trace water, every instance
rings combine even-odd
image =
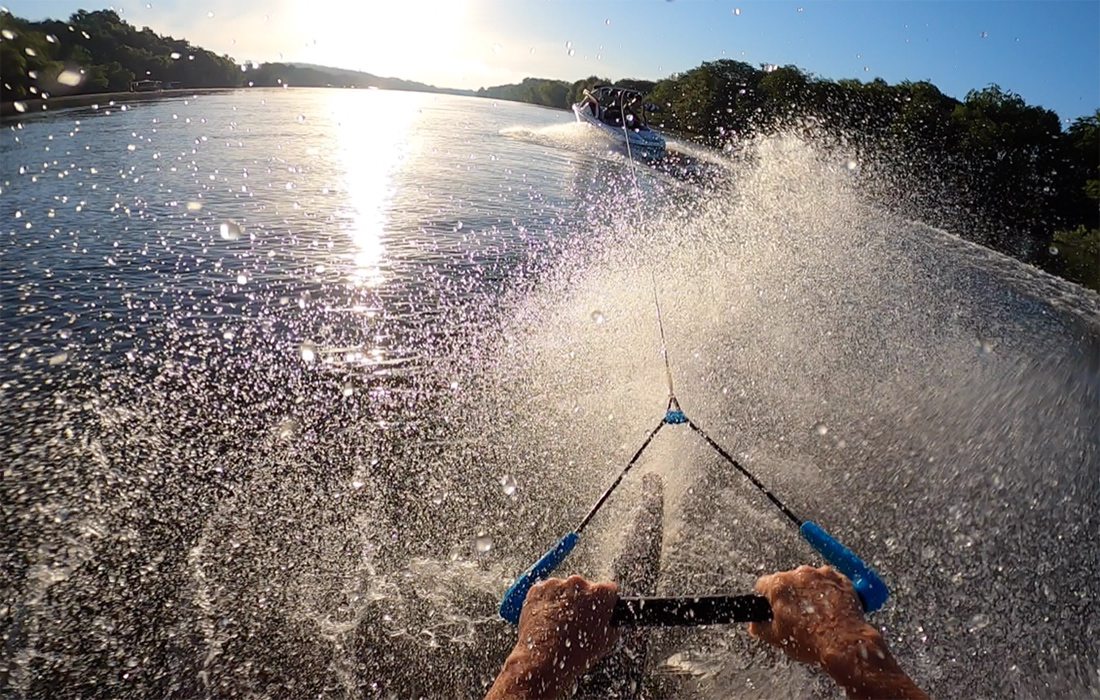
[[[372,91],[268,90],[64,113],[15,125],[2,140],[0,405],[3,417],[3,686],[15,695],[148,696],[479,695],[513,641],[494,608],[509,579],[577,520],[662,412],[665,388],[652,304],[652,279],[659,288],[683,408],[804,516],[817,519],[881,568],[897,597],[876,619],[907,668],[935,695],[999,696],[1095,686],[1095,545],[1100,409],[1097,296],[937,231],[891,217],[866,203],[847,157],[789,137],[754,143],[706,183],[640,167],[636,188],[625,159],[558,111],[466,98]],[[664,474],[668,496],[662,586],[669,593],[745,592],[759,573],[812,561],[812,555],[764,501],[683,431],[669,431],[643,466]],[[648,692],[657,697],[799,696],[828,693],[821,680],[759,648],[738,628],[655,633]],[[595,521],[570,570],[599,575],[613,558],[637,480]]]

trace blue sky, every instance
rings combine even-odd
[[[304,61],[339,66],[448,86],[473,88],[536,76],[571,80],[587,76],[657,78],[698,65],[701,61],[727,57],[753,63],[793,64],[822,77],[932,81],[946,93],[962,98],[969,90],[996,83],[1069,119],[1094,112],[1100,105],[1100,0],[995,1],[872,1],[796,2],[753,0],[562,0],[147,0],[99,5],[89,0],[1,0],[12,12],[24,17],[66,17],[77,8],[115,7],[128,20],[244,60]]]

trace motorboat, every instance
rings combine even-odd
[[[635,90],[608,85],[585,89],[583,100],[571,105],[577,120],[589,124],[598,129],[614,141],[628,147],[632,155],[654,160],[662,158],[665,152],[665,139],[646,124],[646,112],[652,108],[644,102],[643,95]]]

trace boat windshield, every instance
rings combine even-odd
[[[597,90],[593,96],[600,106],[600,118],[605,124],[621,127],[625,124],[628,128],[639,130],[647,129],[645,118],[645,104],[642,95],[636,91],[618,88],[605,87]]]

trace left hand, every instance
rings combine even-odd
[[[565,579],[550,579],[534,585],[528,593],[521,612],[517,642],[486,699],[543,698],[558,697],[568,693],[583,674],[614,648],[619,633],[610,621],[618,598],[618,590],[614,583],[590,583],[578,575]]]
[[[548,579],[533,586],[526,597],[519,623],[517,647],[525,646],[531,654],[549,662],[561,673],[578,677],[613,649],[618,637],[617,629],[611,625],[611,617],[618,598],[618,589],[614,583],[591,583],[580,576],[573,575],[567,579]]]

